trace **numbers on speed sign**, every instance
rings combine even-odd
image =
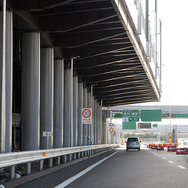
[[[83,117],[85,118],[89,118],[91,115],[91,110],[89,109],[84,109],[82,112]]]
[[[83,108],[82,111],[82,124],[92,124],[92,108]]]

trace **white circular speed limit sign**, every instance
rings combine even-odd
[[[83,108],[82,111],[82,124],[92,124],[92,108]]]
[[[82,112],[83,117],[85,118],[89,118],[91,115],[91,110],[86,108],[86,110],[85,108]]]

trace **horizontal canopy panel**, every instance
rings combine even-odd
[[[40,32],[42,37],[41,42],[41,47],[52,46],[55,48],[55,58],[60,58],[68,60],[74,57],[74,74],[80,77],[81,79],[88,87],[93,86],[93,93],[96,99],[102,100],[103,106],[111,106],[158,101],[160,94],[156,92],[156,85],[154,89],[155,80],[148,76],[148,69],[147,71],[138,53],[141,49],[136,49],[135,45],[131,37],[122,20],[122,16],[119,13],[115,5],[115,1],[111,0],[31,0],[7,0],[7,4],[14,12],[14,27],[18,30],[24,32],[36,30]],[[149,66],[148,62],[145,63]]]

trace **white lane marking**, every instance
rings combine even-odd
[[[186,168],[180,165],[177,166],[182,169],[186,169]]]
[[[70,184],[71,183],[85,174],[100,164],[109,158],[113,156],[119,152],[120,151],[118,151],[114,153],[109,156],[104,158],[104,159],[101,160],[89,167],[82,171],[76,175],[68,179],[55,187],[56,188],[63,188]]]
[[[167,161],[172,164],[175,162],[171,161]]]
[[[164,159],[168,159],[166,157],[162,157]]]

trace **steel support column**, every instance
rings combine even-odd
[[[106,116],[106,112],[104,116],[103,114],[102,120],[103,128],[103,138],[104,144],[107,144],[107,125]]]
[[[6,89],[6,130],[5,147],[5,152],[11,152],[12,150],[12,99],[13,81],[13,16],[12,12],[8,11],[7,10],[6,17],[6,57],[5,71],[5,75],[6,81],[5,79]]]
[[[82,114],[81,116],[83,105],[83,82],[80,80],[79,79],[78,86],[78,146],[82,146],[83,144],[83,133],[82,118]]]
[[[5,38],[3,39],[3,26],[0,30],[0,35],[1,39],[0,40],[3,45],[3,41],[4,39],[6,44],[4,47],[5,49],[2,51],[3,46],[1,45],[0,46],[0,59],[1,81],[0,86],[1,84],[1,95],[4,99],[4,101],[0,104],[5,106],[4,107],[1,111],[1,122],[4,122],[1,127],[2,128],[0,132],[1,132],[1,147],[0,148],[4,148],[0,152],[11,152],[12,150],[12,92],[13,66],[13,19],[12,12],[10,11],[6,11],[6,24],[4,25],[6,30],[6,35],[4,35]],[[0,20],[2,20],[2,12],[0,12]],[[2,57],[3,58],[5,58],[3,61]],[[3,53],[4,53],[4,57],[3,57]],[[1,71],[5,70],[4,71],[4,72]],[[2,62],[5,61],[4,63]]]
[[[91,127],[91,136],[92,144],[91,142],[92,146],[94,142],[94,103],[93,90],[93,86],[91,86],[91,101],[92,115],[92,124],[90,125]]]
[[[87,140],[87,145],[90,145],[91,140],[90,142],[91,136],[91,124],[87,124],[87,137],[88,135]],[[87,107],[90,108],[91,108],[91,93],[89,90],[87,93],[88,98],[87,96]]]
[[[98,144],[101,144],[101,110],[100,103],[99,101],[98,108],[98,118],[99,120],[98,125]]]
[[[55,79],[54,86],[54,132],[53,136],[54,142],[54,148],[59,148],[63,147],[63,134],[64,108],[64,61],[60,59],[55,61],[55,65],[54,81]]]
[[[71,147],[73,144],[73,131],[72,133],[73,127],[73,59],[72,59],[66,62],[65,75],[65,85],[64,102],[64,135],[63,133],[64,141],[64,147]]]
[[[52,48],[42,48],[41,51],[41,86],[40,90],[41,94],[41,100],[40,98],[41,103],[40,120],[41,118],[40,127],[40,148],[43,149],[52,149],[53,147],[53,136],[43,136],[43,132],[49,132],[53,133],[53,117],[54,97],[54,49]]]
[[[103,144],[104,142],[104,126],[102,118],[102,101],[101,99],[100,110],[100,132],[101,130],[100,139],[100,143]]]
[[[84,146],[87,145],[87,127],[88,125],[87,124],[83,124],[83,144]],[[87,87],[84,87],[83,92],[83,107],[86,108],[87,108]]]
[[[6,16],[6,0],[3,0],[3,4],[2,8],[3,10],[1,20],[2,26],[0,29],[1,34],[0,32],[1,37],[0,42],[1,42],[0,45],[0,76],[1,74],[0,79],[0,153],[6,152],[5,151],[5,137],[6,131],[5,133],[6,125],[6,113],[5,109],[6,97],[5,78],[5,65],[6,57],[5,59],[6,53]]]
[[[99,144],[99,121],[100,123],[99,116],[99,104],[100,103],[96,102],[96,144]]]
[[[73,79],[73,146],[77,146],[78,142],[77,136],[78,134],[78,76],[74,76]]]
[[[39,148],[40,136],[40,33],[34,32],[32,33],[25,33],[23,36],[23,52],[22,75],[22,112],[23,132],[23,149],[26,150],[38,150]]]
[[[97,132],[97,101],[98,100],[94,99],[94,145],[97,144],[97,134],[96,136]]]

